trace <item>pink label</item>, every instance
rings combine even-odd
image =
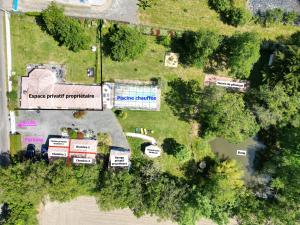
[[[38,144],[44,143],[44,138],[42,137],[26,136],[28,137],[23,137],[23,142],[28,143],[40,143]]]
[[[37,126],[37,121],[35,120],[31,120],[29,121],[23,121],[18,123],[17,126],[20,127],[33,126]]]

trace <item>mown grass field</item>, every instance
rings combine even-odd
[[[16,134],[14,135],[10,135],[10,144],[11,148],[10,149],[10,153],[12,156],[17,154],[18,152],[22,150],[21,136],[20,134]]]
[[[155,5],[145,10],[140,9],[140,17],[141,23],[148,25],[173,29],[186,30],[197,30],[201,28],[210,29],[214,30],[220,33],[220,34],[229,35],[237,31],[245,32],[246,31],[253,31],[259,33],[263,38],[270,39],[274,39],[279,36],[283,35],[284,36],[289,35],[300,29],[300,27],[280,25],[276,25],[266,28],[252,22],[245,26],[236,28],[225,24],[221,21],[218,13],[211,9],[208,4],[208,0],[188,0],[184,1],[176,0],[157,0]],[[246,7],[246,0],[235,0],[235,5],[239,7]]]
[[[54,63],[66,65],[66,78],[70,81],[85,83],[91,83],[95,80],[91,78],[87,78],[87,68],[95,66],[95,54],[90,50],[86,50],[75,53],[63,46],[59,46],[57,42],[43,30],[41,28],[37,23],[35,17],[31,16],[16,15],[12,15],[11,20],[12,51],[13,69],[17,75],[24,76],[26,71],[26,64]],[[96,33],[95,28],[86,28],[94,43],[96,39]]]

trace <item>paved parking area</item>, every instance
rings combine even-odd
[[[64,7],[66,15],[77,17],[92,18],[99,18],[130,23],[134,23],[134,24],[138,23],[138,11],[137,0],[103,0],[101,6],[92,6],[88,4],[64,4]],[[41,11],[46,8],[52,0],[19,0],[18,11],[25,12]],[[12,4],[13,0],[4,0],[4,8],[10,11],[12,10]]]
[[[32,141],[38,146],[46,141],[49,135],[61,135],[61,128],[63,127],[78,128],[84,130],[92,129],[95,133],[102,132],[107,132],[111,135],[112,139],[112,145],[120,147],[129,148],[129,145],[120,125],[114,114],[111,110],[99,111],[88,111],[86,115],[81,119],[75,119],[73,116],[73,111],[55,110],[42,110],[38,113],[35,111],[23,110],[25,111],[19,111],[19,115],[16,119],[16,124],[22,124],[26,126],[21,127],[17,125],[17,132],[22,133],[23,140],[27,139],[27,143],[24,142],[24,145],[29,143],[31,139],[36,139]]]

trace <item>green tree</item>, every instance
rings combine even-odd
[[[295,45],[299,47],[300,47],[300,31],[299,31],[295,32],[295,33],[291,35],[290,42],[291,45]]]
[[[44,22],[46,28],[49,33],[61,44],[65,45],[71,50],[76,52],[82,49],[87,49],[91,41],[90,37],[88,35],[77,20],[69,17],[65,17],[63,8],[58,7],[55,2],[51,2],[47,8],[42,12],[42,18]]]
[[[218,12],[223,12],[231,8],[232,6],[232,0],[209,0],[209,4],[212,8]]]
[[[267,66],[262,70],[263,78],[264,82],[271,87],[275,87],[278,83],[284,85],[287,93],[289,94],[293,94],[300,91],[300,48],[294,45],[288,46],[279,49],[275,51],[274,56],[274,60],[271,66]],[[297,38],[296,33],[292,38],[292,40]],[[296,40],[295,43],[296,45]]]
[[[255,89],[251,91],[250,97],[253,105],[253,109],[261,127],[266,129],[270,126],[282,127],[287,125],[300,126],[300,119],[299,115],[300,109],[300,105],[299,94],[291,96],[286,93],[285,88],[281,85],[277,85],[273,88],[269,88],[268,86],[264,85],[259,88],[259,90]]]
[[[222,89],[217,88],[213,87],[204,88],[199,97],[201,101],[199,105],[199,111],[198,113],[199,121],[202,127],[202,131],[206,134],[210,134],[211,133],[220,137],[223,137],[228,140],[232,142],[240,142],[244,140],[249,137],[253,136],[258,130],[258,126],[256,123],[255,118],[252,112],[245,107],[245,104],[241,95],[236,93],[228,93]]]
[[[141,185],[140,180],[127,172],[129,171],[121,171],[116,173],[108,171],[106,171],[100,186],[100,191],[98,196],[97,194],[97,201],[101,209],[105,210],[109,210],[121,208],[125,208],[129,207],[135,210],[141,209],[143,204],[143,199]]]
[[[202,29],[197,32],[187,31],[183,33],[181,37],[174,40],[173,48],[175,51],[180,53],[180,61],[184,64],[198,67],[203,68],[208,60],[208,59],[215,51],[219,46],[221,41],[221,37],[216,33],[212,31]]]
[[[254,64],[259,60],[260,56],[260,48],[261,40],[257,34],[248,32],[243,33],[237,33],[232,36],[229,41],[228,51],[228,66],[230,69],[230,75],[231,75],[237,78],[242,78],[244,79],[249,77]]]
[[[183,144],[177,143],[177,141],[175,139],[171,138],[165,138],[162,145],[164,151],[168,154],[170,154],[174,156],[177,159],[182,162],[184,162],[190,159],[191,155],[191,150],[190,150],[185,146]]]
[[[246,9],[233,7],[227,10],[223,13],[223,16],[225,20],[227,23],[236,27],[238,26],[242,26],[249,22],[251,18],[251,15],[249,11],[247,10]]]
[[[283,22],[284,12],[283,10],[279,8],[274,8],[276,9],[270,9],[266,11],[265,16],[265,26],[269,26],[273,24],[279,24]]]
[[[294,25],[297,21],[299,17],[299,13],[298,13],[294,11],[290,11],[292,12],[288,12],[284,14],[284,19],[285,23],[290,25]]]
[[[118,61],[128,61],[133,60],[139,57],[143,53],[146,48],[147,43],[145,38],[138,30],[122,25],[115,25],[110,28],[109,32],[105,38],[105,45],[106,53],[109,54],[112,59]]]

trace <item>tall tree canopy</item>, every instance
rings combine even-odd
[[[188,81],[184,81],[181,79],[177,79],[169,82],[170,90],[166,96],[166,101],[173,110],[174,114],[185,120],[195,120],[199,122],[201,126],[201,129],[204,135],[212,134],[223,137],[232,142],[239,142],[255,134],[258,130],[254,115],[250,110],[246,109],[242,95],[237,93],[228,93],[225,89],[213,87],[209,87],[201,88],[198,82],[192,80]]]
[[[112,59],[118,61],[126,61],[133,60],[137,58],[143,53],[146,48],[146,43],[147,45],[146,39],[139,31],[133,28],[126,26],[119,25],[115,25],[111,27],[108,33],[105,37],[105,45],[106,53],[109,54]]]
[[[259,90],[253,89],[249,94],[249,98],[252,103],[253,110],[258,120],[261,127],[266,129],[270,126],[282,127],[288,125],[292,125],[296,127],[300,127],[300,97],[299,93],[291,96],[286,92],[283,85],[278,84],[274,87],[270,88],[266,85],[260,86]]]
[[[71,50],[76,52],[82,49],[87,49],[91,41],[90,37],[88,35],[82,27],[80,23],[75,19],[65,16],[63,8],[58,7],[54,2],[50,2],[52,3],[42,12],[42,18],[45,24],[47,31],[61,44],[65,45]]]
[[[273,88],[276,84],[281,84],[285,86],[286,90],[289,94],[292,94],[300,91],[300,47],[293,45],[287,45],[282,47],[275,51],[274,56],[274,60],[271,66],[266,66],[263,71],[264,81],[266,83]]]
[[[243,33],[237,33],[232,36],[229,40],[228,45],[229,45],[227,50],[228,52],[228,66],[230,69],[230,75],[235,77],[244,79],[249,77],[253,66],[260,58],[260,48],[261,40],[259,36],[254,33],[247,32]]]
[[[219,46],[221,41],[221,36],[216,33],[212,31],[202,29],[197,32],[189,31],[184,32],[181,37],[176,39],[173,45],[174,51],[178,51],[180,54],[180,61],[184,64],[195,66],[200,67],[198,68],[203,68],[208,59],[214,52]]]

